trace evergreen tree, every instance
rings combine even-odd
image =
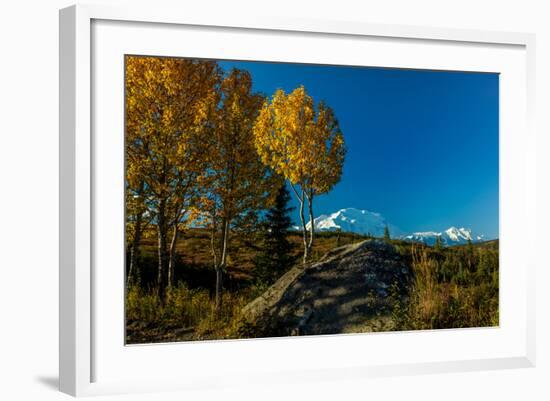
[[[390,242],[391,237],[390,236],[390,232],[388,226],[386,225],[384,229],[384,239],[386,242]]]
[[[474,250],[472,242],[469,238],[466,245],[466,259],[467,267],[469,272],[473,272],[475,267],[474,261],[475,257],[475,255]]]
[[[434,246],[435,250],[440,251],[442,251],[443,247],[442,241],[440,236],[438,235],[436,238]]]
[[[480,248],[478,252],[479,252],[478,265],[476,273],[480,282],[482,282],[487,277],[489,277],[489,282],[491,278],[491,272],[492,268],[491,264],[490,251]]]
[[[261,253],[256,261],[256,277],[259,282],[266,284],[270,284],[288,269],[293,264],[294,259],[291,253],[293,246],[288,240],[288,232],[291,227],[292,221],[289,214],[294,208],[287,205],[290,199],[290,194],[285,184],[283,183],[277,193],[273,207],[266,212],[263,233],[263,245]]]

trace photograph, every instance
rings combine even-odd
[[[493,73],[256,61],[222,60],[127,54],[124,59],[124,133],[125,265],[120,267],[125,279],[125,345],[194,341],[494,327],[499,327],[499,73]]]

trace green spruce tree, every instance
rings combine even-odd
[[[466,260],[468,272],[475,272],[475,254],[472,242],[469,238],[467,241],[466,248]]]
[[[386,242],[390,242],[391,238],[389,229],[387,225],[386,225],[384,229],[384,239]]]
[[[288,241],[288,233],[291,227],[292,221],[289,214],[294,208],[289,206],[290,194],[284,182],[279,189],[272,208],[267,211],[263,227],[263,245],[259,256],[256,260],[256,280],[262,284],[270,284],[287,271],[294,262],[294,258],[292,254],[293,245]]]
[[[442,240],[440,235],[437,235],[436,238],[434,246],[435,250],[439,252],[442,251],[443,247],[443,245]]]

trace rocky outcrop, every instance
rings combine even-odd
[[[261,296],[254,300],[243,309],[241,330],[243,336],[252,336],[256,337],[298,335],[328,334],[373,331],[379,329],[380,322],[388,319],[391,312],[392,298],[402,293],[410,277],[410,269],[392,245],[379,240],[369,240],[337,248],[328,253],[318,262],[308,266],[296,266],[283,276]]]

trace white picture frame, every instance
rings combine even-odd
[[[104,47],[115,52],[115,58],[127,51],[120,44],[135,38],[144,27],[157,26],[153,35],[166,35],[169,29],[203,28],[219,35],[239,34],[244,42],[232,50],[235,58],[247,49],[246,38],[259,32],[269,41],[271,34],[328,42],[332,39],[386,41],[388,45],[401,41],[400,46],[430,45],[425,50],[427,56],[436,47],[445,55],[445,46],[454,46],[452,53],[477,49],[480,61],[489,47],[503,56],[487,62],[487,71],[503,73],[506,78],[501,96],[519,89],[517,103],[503,103],[501,123],[507,139],[501,150],[501,179],[506,178],[505,189],[501,194],[501,219],[507,222],[501,247],[505,249],[512,240],[511,227],[535,231],[535,133],[532,127],[534,104],[534,67],[535,37],[530,34],[369,24],[365,22],[301,20],[248,15],[240,19],[211,15],[186,15],[183,10],[166,10],[154,8],[114,8],[107,6],[79,5],[60,10],[60,345],[60,390],[74,396],[125,392],[204,388],[229,384],[230,365],[207,375],[198,367],[186,373],[184,377],[147,374],[148,380],[139,379],[139,375],[117,375],[112,372],[103,380],[100,366],[113,366],[112,370],[123,371],[117,363],[135,364],[141,360],[146,365],[169,358],[183,349],[192,358],[222,352],[229,358],[243,357],[243,363],[258,363],[253,368],[237,367],[244,383],[248,380],[271,383],[295,380],[325,380],[329,378],[379,376],[535,366],[534,257],[527,256],[522,259],[521,270],[501,278],[517,285],[516,292],[509,297],[506,284],[501,289],[501,307],[507,311],[514,296],[516,328],[506,320],[498,329],[466,329],[444,332],[335,336],[317,340],[310,338],[247,340],[133,347],[128,351],[122,341],[112,346],[125,348],[120,357],[130,358],[125,362],[113,357],[103,339],[109,320],[94,295],[107,276],[94,274],[94,265],[102,256],[94,253],[94,236],[98,231],[97,190],[101,188],[98,153],[106,148],[94,139],[94,128],[100,126],[101,110],[96,111],[92,96],[103,96],[91,85],[95,75],[102,72],[104,56],[93,59]],[[372,360],[336,356],[338,351],[351,344],[362,347],[375,342],[378,349],[389,335],[395,347],[415,341],[416,346],[445,341],[474,342],[483,340],[497,344],[494,349],[472,351],[463,358],[444,356],[423,361],[412,354],[405,358],[377,357],[371,352]],[[287,352],[297,355],[311,356],[320,349],[331,351],[324,362],[312,359],[310,364],[298,360],[291,370],[278,365],[270,370],[252,357],[270,349],[272,354]],[[453,68],[453,61],[435,63],[418,55],[408,68]],[[513,260],[515,251],[533,255],[529,250],[532,245],[524,241],[518,243],[519,250],[501,252],[501,258]],[[156,50],[141,42],[138,52],[169,53],[169,48]],[[122,302],[117,288],[109,300]],[[376,66],[389,66],[393,61],[386,59]],[[120,32],[125,31],[133,33],[126,38]],[[471,60],[471,70],[479,70]],[[395,66],[405,67],[400,60]],[[120,314],[111,317],[118,320]]]

